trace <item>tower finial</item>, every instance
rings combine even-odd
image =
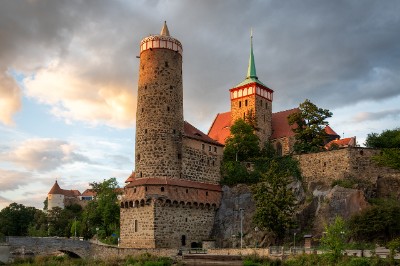
[[[170,36],[169,31],[165,20],[164,23],[164,24],[162,29],[160,35],[165,36]]]
[[[253,51],[253,31],[251,27],[251,44],[250,55],[248,69],[247,73],[247,77],[245,78],[254,78],[258,79],[256,73],[255,63]]]

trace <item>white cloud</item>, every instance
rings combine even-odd
[[[20,91],[18,87],[12,77],[5,73],[0,73],[0,122],[6,125],[13,125],[12,117],[16,112],[20,110],[21,106],[21,98]]]
[[[24,79],[25,93],[29,96],[45,104],[52,106],[51,112],[56,116],[64,119],[68,122],[77,121],[81,121],[93,125],[105,124],[114,127],[126,128],[133,125],[135,116],[136,100],[132,92],[131,88],[118,83],[110,81],[105,83],[100,83],[81,76],[78,67],[74,65],[63,66],[53,63],[46,68],[39,71],[33,76]]]
[[[77,148],[71,144],[65,141],[52,139],[31,139],[21,143],[13,150],[9,152],[4,152],[0,155],[2,159],[19,165],[29,170],[39,171],[48,171],[56,169],[66,164],[71,164],[77,162],[91,162],[88,158],[77,152]]]
[[[391,118],[395,119],[396,117],[400,117],[400,109],[393,109],[391,110],[385,110],[377,112],[360,112],[356,114],[353,118],[353,121],[358,123],[363,122],[370,121],[379,120],[387,118]]]
[[[25,181],[31,179],[32,175],[30,173],[11,170],[7,170],[3,169],[0,168],[0,177],[1,175],[0,182],[0,191],[14,190],[26,184]]]

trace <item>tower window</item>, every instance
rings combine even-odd
[[[168,61],[165,61],[165,67],[169,68],[167,67],[169,67]]]
[[[243,118],[245,121],[246,117],[246,113],[243,113]]]
[[[161,192],[164,192],[164,187],[161,187],[160,191],[161,189]]]
[[[138,220],[135,220],[134,223],[134,232],[138,232]]]
[[[241,101],[239,101],[239,108],[241,108]]]
[[[133,191],[133,193],[136,193],[136,186]]]
[[[142,114],[144,112],[144,108],[142,108],[141,110]]]
[[[186,191],[187,194],[189,192],[187,188]]]
[[[208,191],[206,191],[206,196],[208,196]]]
[[[182,156],[179,152],[178,154],[178,159],[181,159],[182,157]]]
[[[145,87],[145,91],[147,88],[147,84]]]
[[[262,106],[262,100],[260,100],[260,106]]]
[[[265,106],[266,110],[268,107],[268,102],[266,101]]]
[[[174,128],[173,130],[173,134],[176,134],[176,130]]]
[[[245,100],[245,106],[249,105],[248,104],[248,100]]]
[[[145,134],[149,133],[148,132],[146,128],[145,130]]]
[[[168,113],[170,111],[170,107],[168,105],[167,109]]]
[[[215,166],[215,161],[212,161],[212,166]]]
[[[140,154],[137,155],[137,160],[140,161]]]
[[[211,145],[210,147],[209,145],[209,151],[213,150],[212,149]]]
[[[145,191],[149,190],[148,189],[147,185],[145,188]]]
[[[172,84],[170,87],[171,91],[173,88]]]
[[[206,149],[205,148],[205,144],[202,144],[202,150]]]
[[[214,147],[214,151],[216,154],[217,150],[217,147]]]

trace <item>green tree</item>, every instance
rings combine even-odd
[[[11,203],[10,205],[0,211],[0,230],[1,234],[8,236],[28,236],[28,229],[34,218],[37,209],[33,207],[27,207],[21,204]]]
[[[349,226],[351,230],[353,238],[357,240],[371,242],[386,242],[396,237],[400,237],[400,203],[396,200],[381,200],[374,205],[352,216],[349,221]]]
[[[113,233],[117,233],[119,231],[119,227],[120,211],[117,197],[118,195],[118,184],[115,178],[111,178],[100,183],[96,182],[90,183],[92,189],[96,192],[96,196],[94,200],[90,202],[85,210],[83,217],[83,223],[82,230],[85,230],[84,236],[89,235],[94,233],[92,228],[98,228],[104,233],[105,237],[109,236]]]
[[[314,104],[307,99],[299,105],[299,112],[296,112],[288,116],[288,121],[289,125],[294,126],[292,130],[295,134],[296,141],[294,147],[295,152],[299,153],[316,152],[322,150],[325,143],[326,137],[325,126],[330,124],[325,120],[333,115],[329,110],[325,109],[319,108]]]
[[[332,254],[334,261],[338,261],[342,256],[343,251],[345,250],[347,237],[348,237],[348,232],[345,221],[342,217],[338,216],[337,215],[333,223],[325,226],[325,233],[321,239],[322,246],[326,249],[332,252]]]
[[[269,230],[275,233],[279,241],[282,240],[287,230],[293,227],[294,223],[294,215],[296,208],[296,200],[292,190],[287,186],[290,184],[289,173],[290,172],[279,170],[279,166],[276,161],[272,161],[267,172],[265,174],[261,174],[261,182],[258,183],[252,186],[253,197],[255,201],[256,209],[255,215],[253,217],[253,221],[259,228]]]
[[[377,148],[382,149],[380,154],[373,157],[373,160],[382,166],[386,166],[391,168],[400,170],[400,128],[395,129],[383,131],[381,134],[373,133],[368,134],[367,138],[365,143],[366,147],[373,148]]]
[[[400,128],[395,129],[383,131],[381,134],[375,133],[371,133],[367,135],[366,141],[365,143],[366,147],[373,148],[400,148]]]
[[[258,156],[260,152],[259,145],[258,146],[259,141],[258,137],[255,135],[253,127],[242,119],[238,119],[231,127],[230,131],[231,135],[226,141],[224,152],[224,161],[245,161]]]

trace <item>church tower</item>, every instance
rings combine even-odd
[[[184,120],[183,119],[183,96],[182,73],[182,44],[176,39],[171,37],[165,22],[160,35],[152,35],[143,39],[140,45],[140,58],[138,90],[138,98],[136,120],[136,143],[135,154],[136,178],[180,178],[182,161],[182,140]]]
[[[273,91],[260,81],[257,76],[253,51],[253,37],[251,33],[250,48],[250,54],[247,75],[244,81],[240,83],[231,89],[230,88],[231,110],[231,115],[232,123],[240,118],[247,120],[250,116],[254,119],[257,129],[255,133],[259,138],[262,145],[268,140],[272,134],[272,129],[271,125],[272,121],[272,111]]]

